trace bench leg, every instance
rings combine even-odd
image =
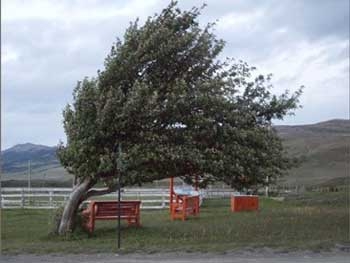
[[[90,217],[86,225],[86,227],[87,229],[90,234],[94,232],[94,228],[95,224],[94,220]]]
[[[137,216],[136,221],[136,226],[139,227],[141,226],[140,222],[140,218],[141,217]]]
[[[140,222],[140,218],[138,217],[134,218],[129,218],[127,219],[128,225],[128,227],[133,226],[139,227],[141,226]]]
[[[173,222],[174,219],[174,212],[172,208],[170,212],[170,217]]]
[[[90,229],[90,233],[93,233],[94,232],[95,222],[96,221],[92,221],[92,223]]]
[[[90,234],[92,231],[92,222],[91,217],[87,216],[84,216],[84,219],[85,221],[83,225],[83,228],[89,232]]]
[[[128,225],[128,227],[136,225],[136,222],[132,219],[128,218],[130,219],[127,219]]]

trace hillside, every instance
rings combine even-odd
[[[56,157],[56,147],[50,147],[41,145],[37,145],[29,143],[24,144],[18,144],[13,147],[6,150],[1,153],[2,163],[3,164],[2,169],[5,173],[22,172],[27,169],[29,160],[31,163],[31,167],[34,169],[44,166],[51,165],[60,165]]]
[[[291,170],[280,182],[281,184],[300,185],[311,185],[329,183],[336,184],[343,183],[349,175],[350,169],[350,158],[349,154],[350,144],[350,120],[331,120],[325,122],[309,125],[285,126],[274,126],[278,133],[282,138],[285,146],[290,155],[298,157],[302,159],[302,163],[300,167]],[[32,176],[32,180],[41,180],[40,185],[44,185],[46,180],[57,181],[68,181],[72,178],[60,165],[56,157],[56,148],[40,145],[36,145],[28,143],[18,145],[6,150],[1,153],[2,161],[3,181],[14,180],[27,180],[28,166],[28,160],[31,160]]]
[[[56,156],[56,147],[51,147],[42,145],[38,145],[30,143],[23,144],[19,144],[1,152],[2,166],[2,181],[15,180],[27,180],[28,176],[29,164],[30,161],[31,179],[34,180],[57,180],[55,181],[69,180],[70,176],[66,172],[60,164]]]
[[[287,176],[281,182],[296,185],[312,185],[326,183],[327,181],[334,182],[344,182],[349,175],[349,162],[350,158],[349,154],[350,144],[350,120],[331,120],[310,125],[286,126],[277,126],[275,127],[279,135],[283,138],[284,144],[287,150],[292,156],[296,156],[302,158],[302,163],[300,167],[291,170]]]

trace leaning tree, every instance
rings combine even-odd
[[[148,18],[141,27],[137,21],[129,25],[122,40],[117,40],[113,45],[105,61],[104,69],[99,71],[96,78],[86,78],[78,83],[73,93],[73,103],[66,107],[63,114],[67,143],[59,146],[58,155],[62,164],[75,177],[75,186],[65,206],[58,229],[59,235],[72,231],[74,227],[74,219],[80,203],[90,197],[115,191],[119,179],[122,186],[140,184],[171,177],[181,177],[190,183],[194,176],[199,176],[202,187],[213,181],[222,181],[237,189],[264,184],[265,177],[276,178],[289,167],[290,161],[284,154],[282,144],[271,125],[272,119],[281,119],[297,107],[300,90],[290,96],[287,91],[278,97],[271,92],[270,76],[253,75],[254,69],[241,61],[229,60],[221,61],[217,58],[224,46],[224,42],[216,38],[212,31],[214,24],[209,24],[203,28],[198,23],[200,9],[196,8],[186,11],[178,10],[176,2],[172,3],[160,13]],[[91,188],[98,183],[104,184],[105,188],[97,190]]]

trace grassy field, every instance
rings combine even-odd
[[[230,213],[229,199],[213,200],[205,200],[199,218],[191,218],[185,222],[179,221],[170,221],[168,210],[156,211],[142,211],[142,228],[127,228],[123,222],[122,235],[122,251],[127,252],[135,251],[151,253],[160,251],[164,252],[171,251],[206,251],[225,252],[247,247],[251,248],[268,247],[280,250],[289,250],[302,249],[323,250],[332,248],[336,244],[349,244],[349,212],[348,197],[346,192],[336,192],[332,193],[308,193],[303,196],[281,202],[262,198],[259,212]],[[39,210],[2,210],[2,253],[77,253],[116,252],[116,221],[98,222],[94,235],[90,237],[80,230],[68,237],[59,237],[50,235],[52,220],[55,211]]]

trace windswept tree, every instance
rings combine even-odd
[[[300,90],[293,94],[286,92],[279,96],[271,94],[270,76],[253,75],[255,69],[240,61],[229,60],[221,61],[217,59],[224,46],[224,42],[216,38],[212,31],[214,24],[209,24],[203,28],[199,27],[198,18],[201,9],[193,8],[186,12],[177,8],[176,1],[172,3],[160,13],[148,18],[144,25],[139,26],[138,21],[131,23],[122,40],[117,40],[106,59],[104,69],[98,72],[98,77],[79,81],[73,93],[73,103],[64,109],[64,126],[67,137],[66,145],[61,144],[58,153],[59,158],[64,167],[75,176],[76,184],[64,209],[58,232],[62,234],[73,230],[75,215],[80,203],[90,197],[115,191],[118,177],[123,186],[139,184],[171,177],[180,177],[189,182],[196,176],[200,176],[202,187],[213,181],[222,181],[237,189],[265,184],[265,177],[276,178],[290,166],[290,160],[285,157],[282,145],[271,125],[272,119],[281,119],[297,107]],[[98,182],[105,184],[105,189],[95,190],[91,188]]]

